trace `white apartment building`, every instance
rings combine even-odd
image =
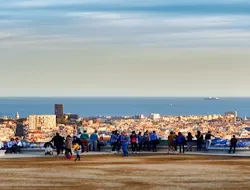
[[[28,130],[33,130],[46,131],[55,130],[57,129],[56,122],[56,115],[30,115],[28,118]]]
[[[160,119],[161,118],[160,114],[156,113],[152,113],[149,115],[149,119],[150,118],[154,120]]]

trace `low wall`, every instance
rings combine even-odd
[[[211,152],[219,152],[223,151],[227,152],[229,151],[229,147],[210,147],[209,150]],[[24,152],[40,151],[44,151],[44,148],[22,148],[21,151]],[[157,148],[160,151],[166,151],[167,153],[168,149],[168,146],[164,145],[158,145]],[[102,152],[110,152],[111,150],[111,146],[102,146],[101,149]],[[237,147],[236,150],[239,151],[250,151],[250,148],[246,147],[247,148],[243,147]],[[193,146],[193,150],[195,153],[196,149],[196,146]],[[185,147],[186,149],[186,146]]]

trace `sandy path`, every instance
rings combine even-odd
[[[213,156],[183,156],[179,155],[137,156],[133,156],[126,158],[121,157],[117,155],[97,155],[93,156],[84,156],[81,162],[76,162],[62,158],[53,157],[43,158],[32,158],[10,159],[0,160],[0,189],[3,190],[60,190],[105,189],[159,189],[180,190],[185,189],[192,190],[205,189],[203,190],[218,189],[230,190],[233,189],[250,189],[250,160],[242,158]]]

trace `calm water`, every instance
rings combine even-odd
[[[54,104],[59,103],[64,104],[65,113],[75,113],[81,116],[95,116],[99,115],[106,116],[115,116],[140,114],[159,113],[162,115],[190,115],[194,114],[198,115],[211,114],[223,114],[227,111],[237,111],[239,116],[243,117],[246,116],[250,116],[250,98],[220,98],[220,100],[205,100],[202,98],[0,98],[0,116],[14,116],[16,112],[19,112],[20,116],[24,117],[30,114],[53,114],[54,110]]]

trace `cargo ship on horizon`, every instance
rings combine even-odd
[[[204,100],[219,100],[219,98],[217,97],[206,97],[208,98],[204,98]]]

